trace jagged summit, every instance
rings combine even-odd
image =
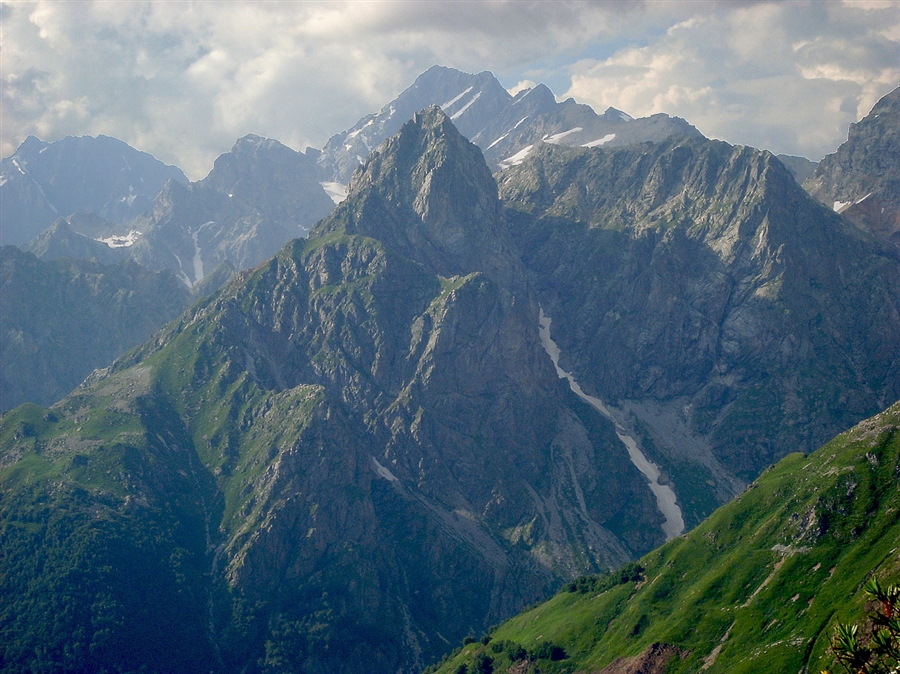
[[[492,171],[515,165],[540,141],[567,145],[620,146],[647,141],[660,141],[677,134],[700,135],[695,128],[683,120],[662,115],[636,120],[616,109],[601,116],[587,105],[578,104],[571,98],[558,103],[553,93],[543,83],[512,96],[489,71],[474,75],[442,66],[434,66],[419,76],[413,84],[377,113],[364,117],[350,129],[331,138],[317,160],[323,179],[346,184],[355,169],[382,142],[397,131],[417,111],[435,104],[446,113],[462,134],[481,148]]]
[[[318,181],[315,161],[275,140],[248,134],[237,140],[231,150],[217,158],[211,171],[204,179],[188,185],[168,183],[156,198],[152,214],[136,225],[144,235],[131,250],[135,259],[153,269],[169,268],[190,287],[199,283],[207,273],[226,261],[239,270],[257,265],[276,252],[290,239],[304,236],[316,221],[332,211],[334,204]]]
[[[878,101],[869,114],[859,122],[851,125],[847,140],[834,153],[823,158],[812,177],[803,186],[815,197],[862,229],[900,250],[900,168],[896,159],[900,154],[900,86]]]
[[[334,219],[330,227],[343,226],[349,231],[380,239],[404,255],[443,275],[465,274],[475,270],[496,270],[509,264],[500,223],[500,207],[496,185],[479,149],[459,132],[448,115],[436,105],[419,112],[366,160],[353,176],[346,208],[338,209],[354,216]],[[384,213],[383,217],[370,215],[376,209]]]

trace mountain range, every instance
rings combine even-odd
[[[511,96],[490,77],[433,67],[390,105],[317,151],[298,153],[272,140],[246,136],[200,182],[166,182],[150,211],[110,231],[102,214],[70,214],[28,245],[37,256],[4,247],[3,297],[20,303],[2,313],[21,322],[2,332],[3,345],[57,344],[59,337],[37,337],[27,320],[49,305],[60,324],[115,325],[154,331],[169,317],[141,308],[140,289],[151,288],[169,316],[188,311],[113,363],[108,349],[83,384],[50,406],[22,405],[0,417],[0,645],[0,670],[418,672],[469,634],[476,636],[579,575],[592,578],[640,557],[648,578],[667,565],[689,567],[694,542],[727,519],[729,555],[763,559],[736,546],[745,501],[767,522],[788,517],[758,475],[790,452],[807,452],[900,398],[900,260],[890,235],[815,199],[798,184],[803,162],[789,168],[769,152],[708,140],[682,120],[661,116],[635,121],[613,109],[601,115],[536,88]],[[597,667],[656,648],[691,671],[725,633],[718,618],[685,642],[655,617],[675,605],[646,606],[626,653],[604,648],[583,666]],[[863,175],[890,154],[891,132],[865,132],[869,119],[890,127],[895,93],[886,97],[806,183],[808,190],[826,175]],[[879,481],[897,464],[894,449],[876,449]],[[504,629],[489,636],[532,648],[541,640]],[[555,633],[567,654],[596,633]],[[881,486],[867,513],[874,521],[892,501]],[[486,653],[489,641],[456,653],[453,667]],[[635,574],[629,572],[610,597],[633,591]],[[46,405],[61,396],[65,384],[30,401]],[[69,247],[97,260],[57,259]],[[775,471],[797,481],[795,459]],[[672,572],[663,583],[671,594],[681,591]],[[894,410],[873,423],[887,433]],[[346,199],[335,195],[352,167]],[[57,351],[28,347],[50,363]],[[116,353],[145,338],[129,334]],[[739,570],[760,582],[763,567]],[[27,363],[21,377],[50,366]],[[565,610],[583,610],[561,594]]]
[[[39,234],[59,218],[78,212],[93,213],[113,223],[126,222],[147,210],[163,186],[169,180],[187,184],[187,179],[179,168],[165,165],[146,153],[138,151],[119,140],[102,135],[97,137],[69,137],[49,144],[29,135],[12,156],[0,160],[0,245],[22,245]]]
[[[40,234],[42,241],[27,243],[38,254],[49,249],[83,259],[92,252],[66,232],[44,231],[62,217],[76,233],[105,242],[119,257],[129,256],[153,270],[168,269],[189,286],[225,260],[237,269],[253,267],[270,257],[290,238],[306,236],[311,226],[344,197],[351,175],[369,153],[394,133],[418,110],[441,103],[460,130],[482,148],[492,170],[519,162],[535,144],[619,145],[664,139],[675,134],[701,135],[684,120],[661,115],[635,120],[612,108],[602,116],[570,99],[558,104],[549,89],[541,84],[512,97],[489,71],[474,75],[435,65],[377,114],[364,117],[351,129],[330,139],[323,149],[297,153],[277,141],[250,135],[238,140],[231,151],[219,157],[207,178],[190,184],[181,172],[106,136],[70,138],[48,144],[31,137],[0,167],[0,191],[4,205],[0,243],[21,246]]]

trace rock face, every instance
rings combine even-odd
[[[101,135],[97,137],[70,137],[51,143],[43,142],[32,136],[25,140],[15,154],[0,161],[0,207],[2,211],[0,235],[0,245],[21,245],[34,238],[59,218],[78,212],[93,213],[113,223],[121,223],[132,219],[150,208],[154,199],[166,181],[170,179],[183,184],[189,182],[180,169],[163,164],[148,154],[138,151],[119,140]]]
[[[95,368],[107,365],[130,348],[142,342],[168,321],[176,317],[189,304],[190,294],[171,274],[151,272],[130,261],[115,265],[69,259],[45,262],[12,246],[0,248],[0,410],[7,410],[25,402],[49,404],[58,400],[74,388]]]
[[[156,200],[151,214],[134,222],[133,227],[143,233],[129,251],[134,259],[152,269],[169,269],[191,287],[214,268],[226,260],[237,269],[246,269],[257,265],[275,253],[290,239],[306,236],[312,224],[332,211],[334,204],[318,181],[315,164],[311,159],[275,141],[251,135],[238,140],[230,152],[219,157],[209,175],[201,181],[187,185],[169,181]]]
[[[803,186],[816,198],[874,236],[900,250],[900,125],[900,87],[881,99],[864,119],[851,126],[847,141],[840,146],[835,154],[826,156],[819,164],[813,176]]]
[[[49,658],[74,658],[72,667],[126,669],[166,662],[152,644],[171,643],[190,667],[225,671],[374,672],[415,671],[467,634],[479,632],[578,573],[613,567],[662,541],[661,518],[650,492],[608,422],[576,398],[557,376],[539,340],[537,303],[518,257],[487,165],[439,109],[429,109],[407,124],[357,172],[350,196],[303,241],[293,240],[272,260],[240,277],[48,411],[31,406],[18,409],[0,422],[4,527],[29,518],[72,533],[42,538],[52,562],[39,574],[12,550],[7,583],[20,591],[0,594],[22,618],[3,634],[7,659],[24,657],[53,621],[56,640],[41,642]],[[127,592],[121,564],[102,573],[55,549],[57,540],[77,550],[89,539],[98,558],[140,559],[138,573],[155,568],[155,596],[143,603]],[[111,629],[90,623],[79,632],[47,603],[76,594],[78,605],[103,605]],[[66,575],[69,566],[78,567],[82,585],[60,580],[56,593],[37,594],[45,580]],[[38,545],[20,526],[14,548]],[[177,635],[165,618],[175,609],[183,612]],[[116,522],[128,536],[105,531],[105,522]],[[135,648],[106,648],[136,638]]]
[[[582,149],[544,146],[519,166],[499,174],[500,193],[515,223],[524,261],[533,274],[543,307],[554,319],[555,337],[564,355],[562,366],[576,375],[584,390],[608,402],[666,469],[691,524],[698,521],[774,461],[791,451],[811,451],[833,434],[900,397],[900,271],[896,255],[808,197],[778,160],[768,153],[702,139],[683,139],[619,149]]]
[[[356,167],[363,163],[370,152],[395,133],[417,111],[432,105],[440,106],[463,135],[480,147],[492,171],[519,163],[536,144],[544,143],[580,146],[621,146],[644,141],[661,141],[673,135],[701,135],[695,128],[683,120],[660,114],[637,120],[612,108],[598,116],[589,106],[576,104],[572,98],[558,104],[553,94],[544,84],[521,91],[515,96],[510,95],[489,71],[474,75],[436,65],[418,77],[415,83],[375,114],[363,118],[351,129],[330,139],[323,150],[318,162],[323,179],[347,183]]]

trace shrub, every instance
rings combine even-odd
[[[625,565],[615,572],[593,575],[580,576],[563,587],[564,591],[572,593],[600,593],[617,585],[642,580],[644,569],[638,564],[634,562]]]
[[[900,586],[893,584],[883,587],[877,578],[872,577],[867,583],[864,589],[866,594],[877,602],[877,608],[867,614],[871,636],[865,643],[860,637],[858,625],[838,624],[832,639],[832,650],[839,663],[851,674],[891,674],[900,668]]]
[[[473,663],[472,674],[493,674],[494,669],[493,666],[493,659],[489,656],[482,652],[477,655]]]
[[[529,659],[545,659],[553,661],[557,661],[565,659],[568,657],[565,651],[562,647],[557,645],[552,642],[547,641],[539,644],[528,653]]]

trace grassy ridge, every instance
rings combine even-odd
[[[646,657],[653,644],[670,644],[667,672],[817,672],[834,664],[828,646],[835,622],[855,622],[863,613],[862,585],[873,570],[879,577],[893,579],[900,575],[900,487],[900,406],[899,402],[881,414],[856,426],[809,456],[792,454],[764,473],[741,497],[721,508],[690,533],[672,541],[639,560],[645,571],[642,581],[617,584],[601,593],[563,591],[547,602],[512,619],[491,632],[488,643],[475,642],[465,646],[442,664],[438,671],[456,673],[464,663],[471,672],[485,655],[493,659],[493,671],[505,671],[513,663],[511,643],[533,653],[539,643],[550,642],[561,647],[569,657],[557,660],[535,658],[516,672],[598,672],[618,658]]]

